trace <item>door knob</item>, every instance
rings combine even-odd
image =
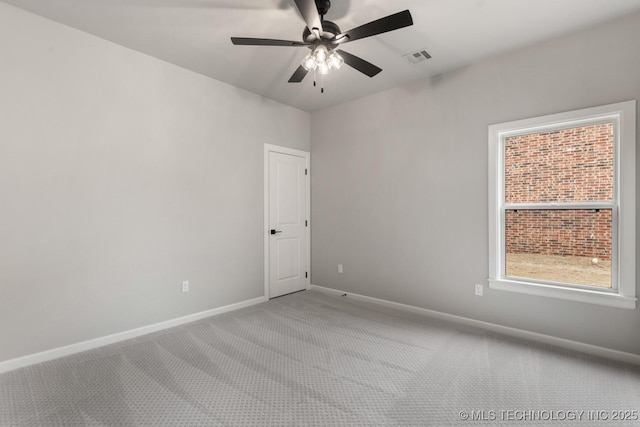
[[[270,231],[271,236],[272,235],[274,235],[278,233],[280,233],[283,231],[272,229]]]

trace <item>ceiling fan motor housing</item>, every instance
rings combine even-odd
[[[328,40],[334,39],[336,35],[341,34],[341,31],[337,24],[330,21],[322,21],[323,32],[321,38]],[[317,39],[314,34],[305,26],[303,33],[302,39],[307,42],[311,42]]]

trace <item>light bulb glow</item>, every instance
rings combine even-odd
[[[320,74],[324,75],[328,74],[329,70],[329,67],[327,63],[325,62],[320,62],[318,65],[318,70],[320,73]]]
[[[344,64],[344,60],[341,55],[340,55],[336,52],[332,52],[329,57],[328,60],[329,68],[332,69],[340,69],[343,64]]]
[[[321,63],[326,61],[328,52],[326,47],[324,45],[320,45],[318,46],[317,46],[314,52],[314,55],[317,61],[317,62]]]
[[[312,54],[313,53],[309,53],[305,57],[302,62],[302,66],[308,71],[314,71],[317,66],[317,62],[315,58]]]

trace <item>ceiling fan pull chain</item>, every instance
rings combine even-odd
[[[324,76],[321,72],[321,93],[324,93]]]

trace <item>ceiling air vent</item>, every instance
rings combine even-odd
[[[403,57],[409,61],[410,63],[415,64],[426,61],[426,60],[431,58],[431,56],[425,49],[421,49],[421,50],[411,53],[404,55]]]

